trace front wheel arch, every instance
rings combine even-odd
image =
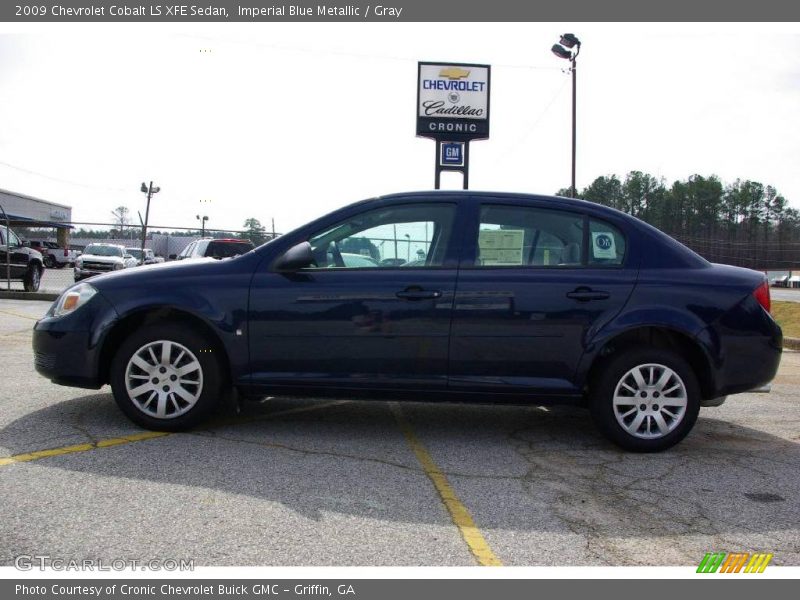
[[[145,308],[127,315],[118,321],[106,335],[100,347],[99,380],[104,383],[110,383],[110,370],[115,351],[132,333],[143,327],[160,323],[165,325],[176,324],[181,324],[197,332],[206,337],[220,360],[223,378],[228,385],[232,381],[229,356],[225,347],[215,329],[203,319],[191,313],[170,307],[162,306],[154,306]]]

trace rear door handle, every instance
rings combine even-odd
[[[431,290],[424,290],[417,288],[410,288],[405,290],[396,292],[396,296],[401,299],[410,300],[416,300],[433,299],[441,297],[442,293],[441,291]]]
[[[600,300],[607,299],[611,296],[608,292],[599,290],[593,290],[590,288],[584,287],[580,287],[566,294],[568,298],[583,302],[593,300]]]

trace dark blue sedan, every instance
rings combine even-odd
[[[763,273],[710,263],[673,239],[633,217],[587,202],[563,198],[498,193],[426,192],[381,197],[347,206],[239,257],[154,265],[100,276],[66,290],[35,327],[33,342],[37,371],[57,384],[96,389],[109,382],[121,410],[146,429],[179,430],[199,424],[231,388],[244,397],[271,395],[329,396],[470,402],[573,403],[588,407],[600,430],[615,443],[634,451],[660,451],[680,441],[692,429],[701,406],[719,406],[727,395],[763,387],[774,378],[781,357],[782,333],[770,315],[769,287]]]

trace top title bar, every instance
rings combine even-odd
[[[762,0],[755,2],[740,0],[673,0],[669,2],[640,0],[573,0],[569,3],[539,2],[520,2],[516,0],[435,0],[390,0],[385,4],[361,2],[312,2],[301,0],[284,3],[267,0],[201,0],[197,3],[177,4],[147,1],[81,0],[60,0],[45,2],[12,0],[0,3],[0,22],[185,22],[310,21],[494,22],[518,21],[539,22],[557,21],[606,22],[668,21],[677,22],[783,22],[800,20],[800,3],[783,0]]]

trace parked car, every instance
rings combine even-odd
[[[44,267],[43,257],[40,252],[24,244],[11,228],[0,227],[0,281],[8,280],[9,276],[11,281],[22,281],[24,291],[29,292],[37,292],[40,286],[41,278]],[[8,239],[5,238],[8,232]]]
[[[133,248],[129,247],[124,250],[136,259],[138,265],[147,264],[155,264],[164,262],[164,258],[155,256],[153,249],[145,248],[143,253],[141,248]]]
[[[360,254],[350,253],[340,253],[345,267],[355,267],[359,268],[368,267],[379,267],[378,262],[369,256]]]
[[[253,243],[248,240],[232,239],[222,239],[204,238],[191,243],[175,258],[178,260],[202,258],[209,257],[217,259],[228,258],[247,253],[255,247]]]
[[[137,266],[138,262],[132,255],[127,252],[124,246],[105,243],[93,243],[86,246],[81,256],[76,259],[74,270],[74,278],[76,282],[95,275]]]
[[[120,410],[140,426],[158,430],[181,430],[201,423],[228,388],[235,387],[245,398],[276,394],[473,402],[570,403],[587,407],[601,432],[618,445],[637,452],[668,449],[690,433],[702,406],[720,406],[727,395],[759,389],[773,379],[781,358],[782,332],[770,315],[770,289],[762,272],[710,263],[657,229],[621,212],[585,201],[555,197],[453,191],[391,195],[347,206],[236,258],[220,261],[183,261],[104,275],[66,290],[36,325],[33,337],[36,370],[56,383],[96,389],[109,382]],[[412,240],[424,253],[424,265],[348,265],[340,250],[353,237],[365,238],[379,251],[386,239]]]
[[[44,262],[44,266],[48,268],[63,268],[67,266],[73,266],[76,259],[82,252],[60,246],[55,242],[44,240],[30,240],[30,247],[38,251],[42,254]]]

